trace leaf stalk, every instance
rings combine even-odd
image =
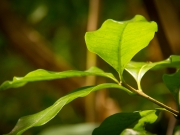
[[[142,91],[141,90],[137,90],[131,86],[126,83],[123,82],[122,85],[127,88],[131,91],[142,97],[143,97],[148,100],[160,106],[161,107],[162,107],[174,114],[175,117],[178,117],[180,115],[178,111],[173,109],[173,108],[170,107],[164,104],[159,101],[158,101],[155,99],[149,96]]]

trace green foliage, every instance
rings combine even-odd
[[[62,97],[49,107],[35,114],[27,116],[20,118],[13,130],[7,135],[20,135],[24,132],[30,128],[43,125],[49,121],[56,116],[59,111],[67,104],[73,100],[79,97],[83,97],[87,95],[91,92],[106,88],[114,88],[123,90],[129,94],[134,95],[136,94],[147,99],[163,108],[150,110],[139,111],[132,113],[121,113],[115,114],[107,118],[99,127],[94,130],[93,135],[129,135],[134,134],[145,135],[149,135],[152,133],[146,132],[145,127],[146,123],[152,124],[157,120],[159,112],[164,111],[168,111],[177,117],[179,116],[179,112],[167,106],[160,102],[145,94],[141,88],[140,83],[143,76],[146,72],[152,69],[158,69],[162,68],[171,67],[180,68],[180,56],[171,55],[168,59],[162,61],[153,63],[149,62],[148,63],[142,62],[135,62],[131,61],[134,55],[135,55],[142,49],[147,46],[157,30],[157,26],[155,22],[148,22],[143,16],[137,15],[132,19],[128,21],[124,21],[120,22],[112,20],[108,20],[104,23],[100,29],[94,32],[87,32],[85,36],[86,43],[89,50],[97,54],[115,69],[118,73],[120,77],[120,83],[111,73],[107,73],[96,67],[93,67],[88,70],[84,71],[75,71],[75,70],[60,72],[56,72],[48,71],[41,69],[33,71],[23,77],[16,77],[11,81],[6,81],[0,86],[0,90],[4,90],[9,88],[13,88],[20,87],[24,85],[28,82],[47,80],[58,79],[72,77],[76,77],[94,75],[110,78],[115,83],[105,83],[94,86],[88,86],[77,89],[66,95]],[[179,107],[180,103],[179,101],[180,75],[180,70],[178,72],[172,75],[164,75],[163,79],[167,86],[170,90],[176,99]],[[134,78],[137,82],[138,90],[137,90],[128,84],[126,82],[123,78],[123,73],[124,69],[128,71]]]
[[[100,89],[109,88],[115,88],[124,90],[128,92],[130,91],[122,86],[117,85],[119,84],[109,83],[105,83],[107,84],[102,84],[95,86],[89,86],[80,88],[63,97],[56,101],[53,105],[38,113],[31,115],[20,118],[13,130],[8,134],[5,135],[20,135],[29,128],[43,125],[56,116],[59,111],[63,108],[63,106],[67,104],[73,100],[79,97],[83,97],[88,95],[89,93]]]
[[[36,70],[29,73],[26,76],[22,77],[14,77],[12,81],[6,81],[1,85],[0,86],[0,90],[4,90],[10,88],[14,88],[23,86],[28,82],[40,81],[45,80],[62,79],[60,78],[76,77],[83,76],[94,75],[106,77],[111,79],[115,81],[116,82],[118,82],[114,76],[110,73],[106,73],[100,69],[96,67],[91,67],[89,70],[85,71],[77,71],[73,70],[61,72],[54,72],[41,69]]]
[[[109,20],[105,21],[101,28],[98,30],[94,32],[87,32],[85,36],[86,43],[89,50],[97,54],[108,63],[119,73],[121,79],[122,77],[123,71],[126,66],[135,54],[148,45],[150,41],[153,37],[155,32],[157,31],[157,26],[155,22],[148,22],[143,16],[137,15],[132,19],[132,20],[120,22],[119,21]]]
[[[138,62],[130,61],[126,67],[125,69],[133,76],[137,83],[139,89],[141,89],[141,87],[140,83],[142,78],[147,71],[153,68],[154,69],[158,69],[167,67],[171,67],[180,68],[180,62],[179,64],[180,56],[173,55],[171,56],[167,59],[159,62],[153,62],[155,63],[149,62]]]
[[[169,75],[170,74],[166,74],[163,76],[163,80],[166,85],[171,92],[175,99],[177,103],[179,109],[180,111],[180,71],[179,69],[176,73]]]
[[[93,135],[118,135],[124,130],[127,128],[133,128],[135,130],[144,132],[144,129],[145,123],[153,123],[157,120],[158,116],[157,117],[159,110],[147,110],[145,111],[143,111],[131,113],[119,113],[112,115],[104,120],[98,128],[97,128],[93,131]]]

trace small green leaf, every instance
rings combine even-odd
[[[122,74],[124,69],[133,56],[139,52],[142,49],[146,47],[154,36],[154,34],[157,30],[157,24],[154,22],[148,22],[144,17],[140,15],[136,15],[133,19],[126,21],[115,21],[110,19],[105,21],[100,29],[96,31],[92,32],[87,32],[85,36],[86,43],[88,48],[90,51],[95,53],[98,55],[109,64],[119,73],[120,77],[121,78],[122,78]]]
[[[180,56],[175,55],[171,55],[168,59],[162,61],[151,63],[153,62],[138,62],[130,61],[126,67],[125,70],[129,72],[133,77],[136,81],[139,89],[141,89],[140,83],[142,78],[146,72],[150,70],[151,69],[157,69],[169,67],[180,68]]]
[[[144,127],[146,123],[150,123],[150,124],[154,123],[157,119],[158,117],[158,113],[162,110],[145,110],[147,111],[142,111],[131,113],[119,113],[112,115],[104,120],[98,128],[97,128],[93,131],[93,135],[120,135],[120,133],[127,128],[134,128],[132,129],[140,131],[145,131]]]
[[[144,130],[145,124],[149,123],[150,124],[154,123],[157,119],[158,117],[159,112],[163,110],[158,109],[156,110],[151,110],[141,111],[139,112],[141,117],[138,122],[134,127],[133,129],[138,130]]]
[[[104,83],[106,84],[102,84],[95,86],[89,86],[80,88],[76,90],[75,90],[67,95],[63,97],[62,97],[58,100],[51,106],[42,111],[35,114],[23,117],[19,119],[16,125],[12,131],[8,134],[5,135],[21,135],[22,133],[30,128],[43,125],[49,121],[56,116],[59,111],[63,108],[63,106],[67,104],[73,100],[79,97],[83,97],[88,95],[91,92],[102,89],[107,88],[114,88],[121,89],[131,94],[132,92],[122,86],[119,85],[114,83]]]
[[[27,83],[30,82],[46,80],[60,79],[63,78],[76,77],[92,75],[94,75],[106,77],[111,79],[118,83],[118,80],[110,73],[106,73],[102,70],[96,67],[92,67],[86,71],[78,71],[74,70],[59,72],[54,72],[41,69],[36,70],[29,73],[26,76],[22,77],[14,77],[12,81],[6,81],[2,84],[0,86],[0,90],[4,90],[10,88],[14,88],[23,86]]]
[[[166,85],[174,97],[178,105],[179,111],[180,109],[180,71],[179,69],[176,73],[172,74],[167,74],[163,75],[163,80]]]

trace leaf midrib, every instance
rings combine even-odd
[[[122,65],[122,61],[121,58],[122,58],[120,50],[121,49],[122,41],[125,29],[127,27],[128,23],[127,21],[125,24],[125,27],[123,27],[123,31],[120,36],[122,38],[119,38],[119,42],[118,53],[118,69],[120,73],[120,79],[123,79],[123,76],[122,76],[124,68],[126,67]],[[120,61],[120,65],[119,63]],[[120,54],[120,55],[119,56],[119,54]],[[121,67],[123,68],[120,68]]]

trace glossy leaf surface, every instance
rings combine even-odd
[[[85,36],[86,43],[88,48],[90,51],[95,53],[98,55],[115,69],[120,75],[121,78],[122,76],[123,70],[135,54],[136,54],[142,49],[148,45],[151,40],[154,36],[154,34],[157,30],[157,26],[155,22],[148,22],[144,17],[140,15],[136,15],[133,19],[126,21],[115,21],[110,19],[104,22],[101,28],[96,31],[92,32],[87,32]]]
[[[171,92],[175,99],[178,105],[180,111],[180,71],[179,69],[176,73],[172,74],[166,74],[163,76],[163,80],[166,85]]]
[[[115,88],[124,90],[129,93],[131,93],[130,91],[123,87],[118,85],[119,84],[109,83],[105,83],[107,84],[102,84],[95,86],[89,86],[77,89],[67,95],[63,97],[62,97],[58,100],[51,106],[42,111],[35,114],[23,117],[19,119],[16,125],[12,131],[8,134],[5,135],[20,135],[25,131],[30,128],[43,125],[49,121],[56,116],[59,111],[63,108],[63,106],[67,104],[73,100],[79,97],[83,97],[88,95],[91,92],[102,89],[107,88]]]
[[[167,59],[159,62],[153,62],[155,63],[149,62],[138,62],[130,61],[126,67],[125,70],[129,72],[133,77],[136,81],[138,85],[139,89],[140,88],[140,84],[141,80],[145,73],[151,69],[158,69],[162,68],[171,67],[180,68],[180,56],[173,55],[171,56]]]
[[[0,90],[4,90],[10,88],[14,88],[24,86],[26,83],[31,82],[38,81],[49,80],[65,78],[74,77],[86,76],[90,75],[94,75],[106,77],[111,79],[118,83],[118,82],[114,76],[110,73],[106,73],[100,69],[96,67],[93,67],[86,71],[78,71],[74,70],[59,72],[54,72],[41,69],[36,70],[29,73],[26,76],[22,77],[14,77],[12,81],[6,81],[0,86]]]
[[[119,113],[112,115],[104,120],[98,128],[97,128],[93,131],[93,135],[120,135],[120,133],[127,128],[132,128],[139,131],[139,130],[144,131],[146,130],[144,128],[145,124],[146,123],[153,123],[157,120],[158,116],[157,117],[159,110],[145,110],[147,111],[142,111],[131,113]]]

